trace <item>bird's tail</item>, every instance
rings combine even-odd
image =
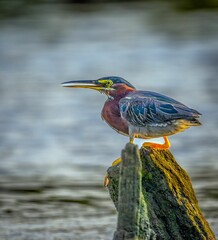
[[[195,120],[191,120],[190,122],[192,125],[193,126],[199,126],[203,124],[197,119],[193,119]]]
[[[188,127],[194,126],[198,126],[202,125],[200,121],[196,118],[193,118],[189,119],[184,119],[179,121],[182,121],[182,124],[187,126]]]

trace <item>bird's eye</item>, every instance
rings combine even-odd
[[[111,84],[111,82],[109,81],[107,81],[107,85],[110,86]]]
[[[99,81],[105,88],[109,88],[113,85],[113,81],[111,80],[99,80]]]

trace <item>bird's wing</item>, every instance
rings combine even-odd
[[[164,95],[153,92],[145,91],[139,91],[130,93],[119,101],[119,104],[121,116],[131,124],[139,126],[143,126],[147,124],[163,123],[171,120],[184,119],[194,120],[199,117],[200,113],[193,109],[189,108],[183,104],[175,100]]]

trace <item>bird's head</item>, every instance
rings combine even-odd
[[[78,80],[66,82],[64,82],[61,84],[63,87],[78,88],[86,88],[93,89],[106,94],[107,96],[112,97],[113,97],[119,94],[120,95],[121,95],[128,91],[128,92],[131,91],[135,90],[135,87],[123,78],[114,76],[111,76],[107,77],[103,77],[99,79],[95,80]]]

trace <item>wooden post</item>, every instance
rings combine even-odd
[[[139,151],[137,146],[132,144],[127,144],[125,149],[122,153],[122,160],[121,164],[109,168],[108,173],[109,183],[108,187],[110,195],[118,212],[118,216],[117,229],[114,234],[114,240],[198,240],[215,240],[215,236],[201,212],[189,177],[185,171],[180,167],[169,150],[156,150],[149,148],[143,148]]]

